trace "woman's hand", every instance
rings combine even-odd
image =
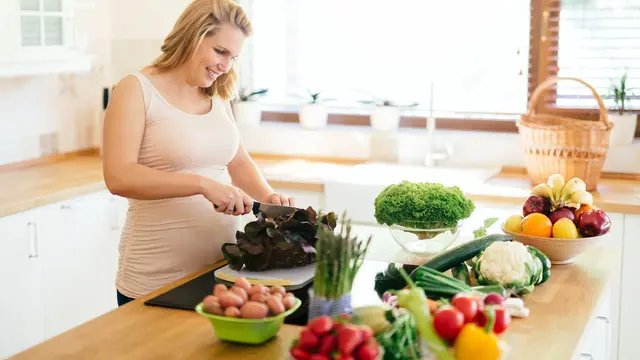
[[[265,202],[272,204],[288,206],[295,206],[295,202],[294,198],[283,195],[282,194],[272,193],[267,198]]]
[[[231,185],[223,184],[211,179],[205,178],[203,188],[202,195],[212,203],[217,212],[232,215],[243,215],[248,213],[252,210],[253,200],[240,189]]]

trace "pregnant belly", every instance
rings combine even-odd
[[[121,254],[142,273],[160,275],[185,274],[197,271],[223,258],[221,248],[224,243],[235,242],[235,234],[240,225],[240,218],[215,212],[209,201],[199,195],[193,197],[148,201],[132,201],[125,226],[121,244]]]

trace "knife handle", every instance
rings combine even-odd
[[[261,203],[257,201],[254,201],[252,209],[253,214],[257,216],[259,212],[259,210]]]

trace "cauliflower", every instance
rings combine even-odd
[[[541,261],[536,255],[535,251],[519,242],[511,241],[509,242],[494,242],[482,252],[478,256],[473,267],[478,283],[482,285],[498,284],[504,287],[511,292],[515,294],[522,294],[531,292],[535,285],[542,282],[543,269],[543,265]]]

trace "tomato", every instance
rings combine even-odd
[[[434,328],[440,337],[450,340],[455,338],[459,333],[465,323],[465,318],[462,312],[455,307],[445,306],[438,310],[435,315],[433,320]]]
[[[321,336],[329,332],[333,328],[334,322],[331,317],[324,315],[316,317],[309,322],[307,327],[316,335]]]
[[[293,358],[297,360],[309,360],[311,357],[311,355],[299,346],[295,346],[291,348],[290,353]]]
[[[351,354],[362,342],[362,334],[359,328],[353,325],[344,325],[340,330],[338,334],[338,348],[342,354]]]
[[[463,295],[455,295],[451,301],[451,305],[458,309],[464,316],[465,323],[469,323],[473,321],[476,317],[478,313],[479,309],[479,305],[477,300],[471,297]]]
[[[372,338],[373,338],[374,334],[372,329],[369,327],[365,325],[363,325],[359,327],[361,332],[362,337],[362,341],[367,341]]]
[[[323,354],[312,354],[309,360],[330,360],[330,359],[327,355]]]
[[[501,306],[494,306],[495,316],[495,320],[494,325],[493,332],[498,335],[504,332],[509,326],[511,322],[511,316],[508,311],[508,310]],[[480,326],[485,326],[488,318],[484,312],[480,313],[475,322]]]
[[[308,327],[301,331],[299,341],[299,345],[304,349],[312,349],[317,346],[319,342],[319,338],[312,332],[310,328],[309,329]]]

